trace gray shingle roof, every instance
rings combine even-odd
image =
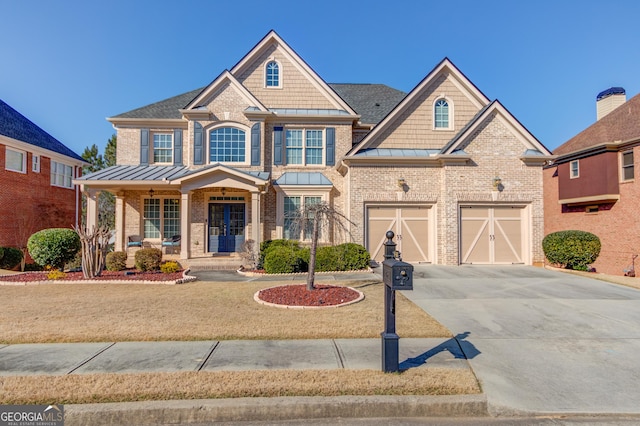
[[[145,106],[117,115],[111,118],[134,118],[157,119],[181,119],[182,115],[178,110],[183,108],[201,92],[205,88],[200,88]]]
[[[406,93],[382,84],[354,84],[330,83],[329,86],[361,116],[361,122],[367,124],[378,124],[406,95]]]
[[[328,84],[331,88],[361,116],[361,122],[368,124],[377,124],[403,99],[406,93],[382,84]],[[120,114],[111,118],[171,119],[179,119],[183,116],[179,111],[192,101],[204,88],[200,88],[195,90]],[[274,112],[288,111],[288,114],[295,110],[278,109]]]
[[[81,157],[45,131],[0,99],[0,134],[4,136],[48,150],[81,161],[85,161]]]

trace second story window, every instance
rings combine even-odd
[[[238,128],[226,127],[211,130],[209,134],[209,163],[230,162],[243,163],[246,159],[246,136],[244,131]]]
[[[173,135],[169,133],[154,133],[153,136],[153,159],[154,163],[173,163]]]
[[[299,129],[288,129],[286,132],[286,164],[291,165],[323,165],[323,130]]]
[[[265,87],[280,87],[280,69],[279,64],[275,61],[271,61],[266,65],[265,78]]]
[[[73,171],[73,167],[62,163],[51,160],[51,185],[56,186],[67,188],[72,188]]]
[[[434,127],[437,129],[449,129],[449,106],[448,102],[444,99],[440,99],[435,102],[434,109]]]
[[[5,168],[7,170],[23,173],[26,173],[26,152],[14,150],[7,147],[6,149]]]
[[[634,180],[634,156],[633,151],[622,152],[622,181]]]
[[[40,172],[40,157],[41,156],[33,154],[35,155],[32,155],[32,171],[38,173]]]
[[[580,177],[579,176],[579,160],[575,160],[570,162],[570,177],[571,179]]]

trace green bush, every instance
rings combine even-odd
[[[371,258],[369,253],[364,246],[354,243],[345,243],[337,246],[337,251],[340,258],[342,259],[343,263],[342,267],[344,271],[357,270],[365,269],[369,267]]]
[[[166,273],[173,273],[177,272],[181,270],[181,267],[179,263],[175,261],[168,261],[163,263],[162,263],[160,267],[161,272]]]
[[[51,228],[37,232],[30,236],[27,245],[29,253],[36,263],[42,266],[50,266],[54,268],[59,269],[63,267],[65,263],[72,260],[81,248],[81,244],[80,239],[77,233],[71,229],[61,228]]]
[[[291,249],[299,249],[299,242],[295,240],[281,239],[274,240],[266,240],[260,243],[260,251],[257,268],[260,269],[264,269],[264,264],[266,256],[270,250],[274,249],[278,247],[287,247]]]
[[[79,250],[76,254],[73,259],[65,263],[63,270],[68,271],[82,271],[82,250]]]
[[[317,272],[330,271],[337,271],[341,270],[342,264],[342,260],[338,257],[337,247],[333,246],[325,246],[321,247],[318,247],[316,251],[316,262],[315,269]]]
[[[0,247],[0,261],[3,258],[4,254],[4,248],[2,247]]]
[[[138,250],[135,254],[135,265],[136,269],[143,272],[148,271],[156,271],[160,269],[160,265],[162,260],[162,250],[155,248],[145,248]]]
[[[127,252],[119,251],[117,252],[111,252],[107,253],[105,261],[105,266],[108,271],[121,271],[126,269]]]
[[[570,230],[548,234],[543,240],[542,244],[544,253],[549,262],[564,268],[585,271],[589,269],[589,265],[593,263],[599,255],[601,248],[601,243],[599,238],[595,235],[586,231]]]
[[[304,260],[305,252],[306,250],[284,246],[270,247],[264,259],[264,268],[267,273],[286,273],[303,272],[307,270],[307,264]]]
[[[10,247],[0,247],[3,254],[0,258],[0,269],[12,270],[18,266],[22,260],[23,255],[22,251],[16,248]]]
[[[24,268],[24,272],[32,272],[43,271],[44,269],[42,266],[35,263],[27,263]]]

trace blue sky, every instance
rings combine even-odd
[[[550,150],[555,148],[595,121],[595,99],[598,92],[613,86],[625,87],[628,99],[640,92],[640,33],[637,29],[640,2],[632,0],[445,1],[301,1],[211,1],[199,0],[167,1],[22,1],[0,0],[1,32],[0,55],[0,98],[79,154],[94,142],[102,150],[114,130],[105,118],[207,85],[221,72],[233,66],[272,28],[328,83],[381,83],[409,92],[442,58],[447,57],[490,99],[497,99]]]

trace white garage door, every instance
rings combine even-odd
[[[384,244],[386,240],[385,233],[390,230],[394,232],[396,236],[394,240],[397,245],[396,250],[401,252],[402,260],[408,262],[431,262],[430,248],[430,218],[431,206],[369,206],[367,210],[367,248],[372,258],[380,262],[384,260]]]
[[[506,264],[523,263],[524,222],[523,218],[524,208],[507,206],[461,206],[460,211],[460,263],[487,264]]]

